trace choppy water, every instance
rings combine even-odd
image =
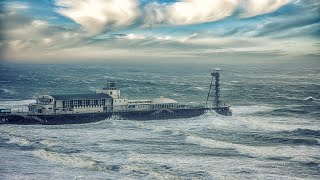
[[[320,173],[320,63],[316,62],[253,64],[218,64],[222,71],[222,99],[232,105],[233,117],[226,117],[209,113],[199,117],[188,119],[141,122],[137,121],[107,120],[92,124],[50,126],[38,125],[21,126],[17,125],[0,125],[0,179],[240,179],[319,179]],[[210,80],[209,73],[214,64],[129,64],[102,64],[58,65],[14,64],[0,63],[0,107],[10,107],[16,110],[21,109],[40,93],[52,94],[90,92],[102,86],[107,80],[117,80],[124,95],[133,99],[140,98],[144,99],[161,96],[170,97],[185,103],[200,104],[204,102]],[[313,101],[307,101],[312,97]]]

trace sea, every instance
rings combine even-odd
[[[132,99],[150,99],[162,96],[174,99],[183,104],[196,105],[204,105],[211,79],[210,72],[217,67],[221,69],[221,99],[227,104],[231,105],[233,115],[229,117],[210,112],[198,117],[183,119],[139,121],[107,119],[99,122],[84,124],[62,125],[16,125],[0,124],[0,179],[10,180],[15,179],[31,180],[40,179],[172,179],[320,179],[320,61],[286,60],[287,61],[255,62],[185,62],[121,62],[113,61],[101,63],[61,63],[53,64],[0,62],[0,108],[10,108],[14,111],[26,111],[26,105],[33,102],[36,97],[43,94],[59,94],[94,93],[95,89],[104,87],[108,81],[116,81],[123,96]]]

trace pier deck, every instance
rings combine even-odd
[[[170,109],[166,109],[143,111],[122,111],[112,112],[90,113],[79,113],[57,114],[33,114],[13,112],[11,113],[0,113],[0,124],[45,124],[51,125],[64,124],[77,124],[95,122],[111,118],[114,119],[139,120],[145,121],[146,120],[176,119],[183,118],[189,118],[199,116],[203,114],[208,111],[214,111],[219,114],[227,116],[231,115],[231,112],[228,106],[223,107],[205,108],[194,108]]]

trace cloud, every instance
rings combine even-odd
[[[160,4],[155,2],[146,5],[145,10],[144,18],[146,25],[151,26],[159,25],[163,24],[176,25],[184,25],[204,23],[217,21],[228,17],[234,15],[238,15],[242,18],[246,18],[269,13],[273,12],[277,10],[287,4],[293,0],[183,0],[170,4]]]
[[[57,12],[80,24],[83,28],[68,21],[59,21],[37,16],[32,11],[21,11],[17,9],[13,9],[0,13],[0,20],[3,24],[1,31],[5,35],[0,44],[0,51],[4,46],[7,59],[51,60],[56,59],[111,59],[121,58],[126,59],[138,58],[152,59],[157,58],[169,59],[189,57],[206,58],[210,59],[217,56],[229,58],[248,57],[256,58],[285,57],[296,56],[306,54],[319,54],[319,46],[312,45],[319,41],[319,9],[307,3],[296,2],[287,7],[290,11],[255,18],[238,20],[244,17],[271,12],[278,9],[263,2],[260,9],[251,9],[250,0],[214,0],[210,1],[204,0],[184,0],[167,4],[152,3],[139,5],[136,1],[117,0],[113,1],[91,0],[75,1],[71,0],[65,1],[54,1],[58,8]],[[178,25],[195,24],[216,21],[230,16],[235,17],[220,23],[213,23],[197,26],[174,27]],[[141,27],[144,23],[151,25],[173,25],[153,29]],[[135,7],[132,16],[126,15],[128,11],[122,12],[122,7],[130,7]],[[131,5],[120,6],[123,2],[135,2]],[[278,1],[269,0],[268,3],[274,3],[281,7]],[[132,24],[138,25],[119,30],[118,27],[126,27]],[[297,13],[303,10],[303,17]],[[113,31],[104,31],[112,28]],[[221,2],[229,2],[225,4]]]
[[[139,4],[137,0],[84,0],[80,1],[76,0],[56,0],[55,4],[58,8],[57,12],[71,19],[86,29],[89,33],[93,34],[97,34],[102,32],[109,28],[113,27],[117,27],[128,26],[134,23],[140,13],[138,6]]]
[[[170,25],[186,25],[195,24],[218,21],[231,16],[250,17],[273,12],[292,1],[293,0],[210,0],[183,0],[171,3],[161,3],[153,2],[140,5],[138,0],[84,0],[80,1],[76,0],[56,0],[54,4],[58,7],[57,12],[71,19],[79,24],[91,34],[98,34],[112,28],[125,27],[135,24],[139,24],[145,26]]]
[[[255,16],[269,13],[273,12],[277,10],[283,6],[291,2],[293,0],[244,0],[246,1],[242,1],[243,9],[243,13],[240,15],[243,17],[251,17]]]
[[[18,10],[22,10],[29,9],[29,5],[27,3],[19,2],[7,2],[4,4],[5,8],[11,9],[11,10],[13,9]]]
[[[172,4],[160,4],[155,2],[148,4],[145,8],[145,23],[148,25],[166,24],[179,25],[183,25],[200,23],[209,22],[220,20],[225,18],[233,14],[237,7],[239,0],[184,0],[182,1],[176,2]]]
[[[24,40],[12,40],[8,43],[10,47],[7,53],[7,58],[14,59],[24,59],[34,61],[38,60],[41,61],[47,59],[49,63],[52,59],[57,61],[69,59],[86,60],[131,59],[143,59],[147,60],[158,59],[200,58],[208,59],[217,58],[255,58],[260,59],[280,57],[282,58],[291,57],[304,54],[315,54],[319,51],[317,46],[311,47],[309,43],[317,40],[305,41],[305,39],[295,40],[279,39],[281,40],[272,40],[268,38],[252,37],[243,38],[235,37],[231,38],[227,37],[220,37],[212,38],[195,35],[183,36],[179,37],[160,35],[146,35],[129,33],[129,34],[112,34],[104,39],[86,39],[78,35],[74,35],[65,39],[61,39],[67,32],[61,32],[52,36],[40,37],[32,41]],[[290,40],[294,42],[289,44]]]
[[[271,36],[275,38],[280,37],[284,38],[291,37],[306,36],[319,35],[318,31],[320,23],[319,24],[320,17],[310,17],[306,16],[304,17],[298,17],[287,19],[279,19],[273,20],[265,24],[259,28],[255,30],[255,36]]]
[[[25,14],[25,13],[18,10],[6,9],[4,12],[0,13],[0,21],[4,23],[0,30],[2,43],[0,48],[6,50],[2,53],[7,56],[27,55],[33,54],[33,53],[37,54],[41,51],[45,52],[54,49],[59,49],[76,45],[86,41],[88,37],[82,32],[80,30],[69,27],[68,28],[63,26],[52,24],[46,20],[40,19],[35,19],[31,16]]]

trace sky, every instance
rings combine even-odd
[[[266,61],[274,59],[320,59],[320,0],[314,0],[2,0],[0,4],[0,40],[1,60],[29,62],[71,62],[79,60],[88,61],[99,60],[103,61],[112,60],[122,60],[169,61],[230,59],[240,61],[248,59],[259,61]]]

